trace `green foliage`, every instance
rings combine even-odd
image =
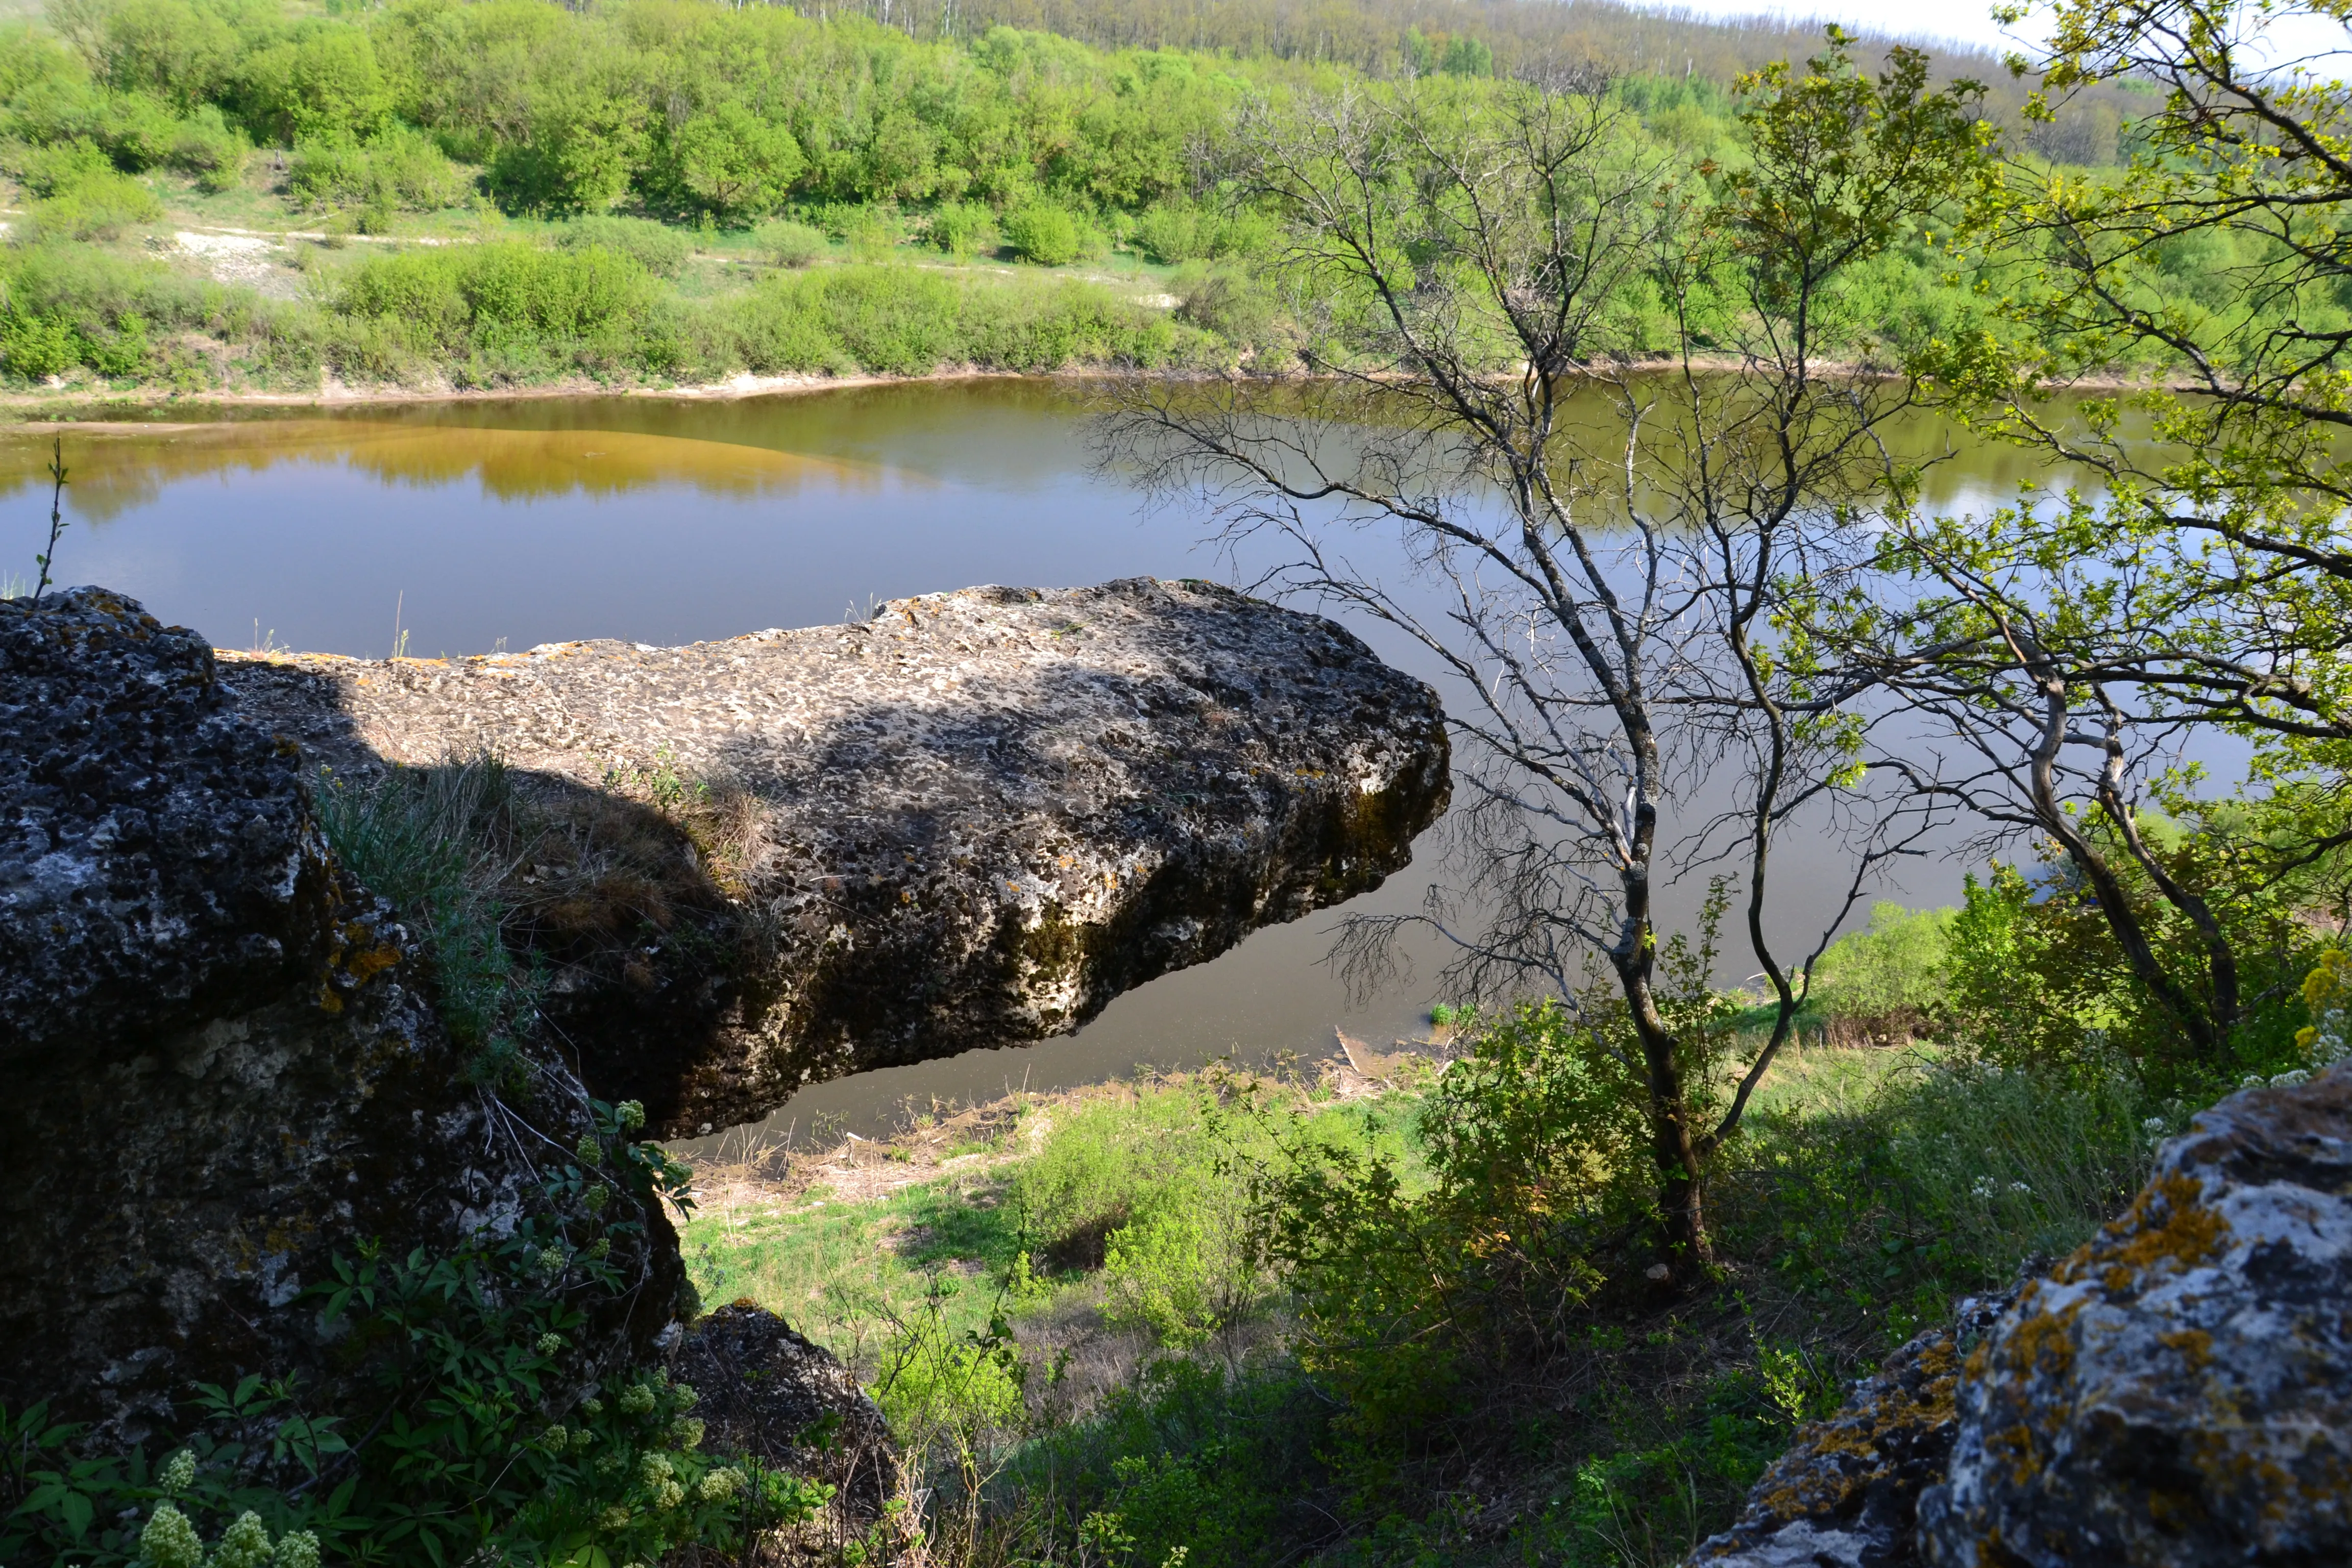
[[[1928,1021],[1948,1001],[1947,950],[1957,910],[1916,910],[1884,900],[1873,906],[1868,925],[1832,942],[1812,965],[1807,1011],[1868,1038],[1896,1038],[1926,1031]]]
[[[760,374],[858,368],[914,375],[958,363],[1020,370],[1046,370],[1074,363],[1130,363],[1147,368],[1179,363],[1200,348],[1199,340],[1151,311],[1090,285],[952,278],[905,268],[849,266],[774,277],[714,310],[714,322],[732,342],[711,349]]]
[[[363,144],[341,132],[300,138],[285,180],[289,193],[301,202],[320,207],[352,205],[386,214],[395,211],[432,211],[457,205],[469,194],[470,183],[427,136],[404,127],[394,127]]]
[[[552,233],[553,243],[560,249],[578,251],[599,249],[627,258],[653,278],[675,279],[684,270],[694,250],[689,237],[674,228],[649,220],[609,216],[578,218],[563,224]]]
[[[776,210],[807,165],[789,129],[768,121],[740,102],[730,99],[687,119],[667,136],[665,175],[674,187],[677,200],[685,209],[708,213],[725,223],[745,223]]]
[[[2012,866],[1996,865],[1985,880],[1969,879],[1964,907],[1950,927],[1948,1036],[1992,1061],[2056,1072],[2103,1073],[2120,1064],[2158,1097],[2209,1098],[2250,1074],[2266,1077],[2303,1065],[2296,1036],[2308,1020],[2299,986],[2328,945],[2306,914],[2344,873],[2328,857],[2282,879],[2242,806],[2210,807],[2186,822],[2169,822],[2150,853],[2174,883],[2199,894],[2232,949],[2242,1013],[2220,1058],[2207,1054],[2126,960],[2109,920],[2066,858],[2045,858],[2031,876]],[[2135,867],[2122,882],[2160,959],[2175,973],[2196,973],[2209,949],[2203,933]],[[2284,797],[2254,814],[2290,805]]]
[[[162,217],[162,203],[142,181],[117,170],[110,156],[93,141],[79,137],[32,151],[19,164],[27,191],[38,198],[30,210],[29,227],[38,238],[84,240],[119,238],[127,228]]]
[[[1064,208],[1047,202],[1032,201],[1005,213],[1001,224],[1006,244],[1024,258],[1045,266],[1063,266],[1077,258],[1083,250],[1083,234],[1078,220]]]
[[[1189,269],[1173,283],[1181,299],[1176,311],[1177,320],[1212,334],[1238,348],[1264,349],[1280,342],[1278,300],[1263,281],[1238,268]]]
[[[559,368],[602,371],[630,363],[658,364],[665,355],[649,279],[637,261],[600,246],[549,250],[513,241],[372,257],[347,273],[334,309],[341,315],[374,325],[395,348],[476,364],[483,379],[517,379]]]
[[[931,215],[928,230],[929,239],[939,248],[961,258],[992,250],[1000,237],[995,216],[984,204],[971,202],[942,203]]]
[[[810,265],[826,254],[830,245],[821,230],[805,224],[791,220],[780,220],[762,225],[752,235],[753,243],[766,258],[777,266],[797,269]]]
[[[1474,1054],[1454,1065],[1424,1100],[1416,1129],[1430,1185],[1417,1193],[1395,1157],[1293,1133],[1281,1139],[1286,1159],[1253,1173],[1259,1247],[1283,1270],[1301,1327],[1296,1352],[1307,1371],[1328,1377],[1349,1401],[1348,1423],[1364,1436],[1390,1442],[1442,1412],[1462,1379],[1541,1342],[1603,1281],[1591,1256],[1593,1237],[1646,1214],[1646,1138],[1640,1086],[1607,1032],[1580,1023],[1560,1004],[1523,1005],[1481,1030]]]
[[[62,244],[31,244],[1,249],[0,365],[11,376],[33,381],[87,366],[105,375],[139,375],[169,379],[191,367],[155,340],[166,332],[200,331],[215,335],[247,356],[244,363],[265,374],[278,370],[315,376],[317,362],[298,316],[272,304],[174,271],[153,262],[120,258],[85,247]]]
[[[1086,1420],[1050,1428],[1021,1449],[992,1486],[1000,1558],[1050,1561],[1110,1537],[1125,1537],[1130,1563],[1269,1565],[1292,1559],[1299,1542],[1324,1537],[1330,1522],[1319,1510],[1328,1468],[1321,1455],[1332,1437],[1329,1403],[1312,1383],[1284,1368],[1234,1380],[1215,1365],[1171,1359],[1156,1363],[1131,1386],[1116,1389]]]
[[[320,1563],[509,1562],[652,1560],[688,1543],[732,1544],[748,1531],[807,1519],[828,1500],[826,1488],[718,1463],[701,1453],[694,1392],[659,1372],[614,1371],[575,1353],[596,1311],[609,1315],[637,1283],[617,1261],[643,1252],[648,1205],[682,1194],[683,1173],[657,1147],[634,1142],[642,1110],[594,1102],[593,1160],[546,1166],[539,1207],[502,1240],[485,1236],[447,1256],[388,1257],[366,1244],[308,1292],[359,1390],[371,1389],[383,1417],[362,1428],[305,1413],[300,1388],[251,1375],[232,1390],[206,1385],[163,1457],[77,1452],[78,1428],[52,1422],[41,1405],[0,1415],[0,1552],[102,1568],[139,1561],[200,1560],[204,1538],[214,1536],[209,1563],[313,1568]]]
[[[1257,255],[1271,248],[1279,237],[1279,224],[1268,215],[1246,208],[1224,211],[1178,201],[1154,204],[1137,217],[1133,231],[1134,244],[1149,259],[1164,264]]]

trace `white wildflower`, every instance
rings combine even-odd
[[[142,1530],[140,1538],[141,1554],[152,1568],[201,1568],[204,1553],[201,1541],[194,1526],[174,1506],[168,1503],[160,1505]]]
[[[212,1568],[268,1568],[272,1553],[270,1537],[257,1514],[249,1510],[240,1515],[223,1534],[211,1559]]]

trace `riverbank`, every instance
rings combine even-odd
[[[358,386],[331,382],[315,394],[267,391],[191,393],[169,388],[72,389],[51,392],[0,392],[0,410],[25,411],[78,407],[104,409],[121,406],[342,409],[520,401],[541,402],[614,396],[659,401],[722,401],[813,394],[912,384],[943,384],[1045,377],[1076,382],[1113,378],[1117,373],[1095,370],[1034,373],[961,366],[910,375],[861,374],[758,376],[744,373],[721,381],[684,385],[614,386],[580,378],[533,385],[494,387]],[[13,421],[13,429],[26,434],[122,432],[142,434],[200,429],[217,421],[128,421],[35,418]]]
[[[1118,1532],[1133,1562],[1268,1563],[1600,1561],[1664,1568],[1727,1521],[1744,1490],[1801,1422],[1833,1406],[1851,1380],[1966,1291],[2000,1283],[2027,1253],[2072,1247],[2138,1183],[2151,1147],[2137,1102],[2120,1085],[2060,1087],[1972,1068],[1932,1047],[1812,1048],[1784,1057],[1717,1179],[1717,1279],[1696,1297],[1664,1305],[1610,1289],[1551,1305],[1549,1330],[1438,1367],[1410,1402],[1411,1446],[1394,1447],[1396,1410],[1349,1371],[1318,1289],[1269,1254],[1313,1159],[1393,1172],[1394,1223],[1436,1199],[1442,1143],[1466,1106],[1450,1068],[1379,1082],[1341,1059],[1285,1078],[1210,1072],[916,1111],[898,1136],[704,1162],[683,1251],[705,1302],[748,1299],[780,1313],[850,1363],[915,1456],[906,1495],[959,1537],[961,1563],[1043,1560],[1085,1528]],[[1405,1310],[1411,1268],[1379,1297]],[[1604,1272],[1616,1267],[1605,1241],[1587,1257]]]

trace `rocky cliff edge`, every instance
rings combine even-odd
[[[692,1136],[759,1117],[812,1081],[1075,1029],[1124,989],[1220,953],[1248,933],[1378,887],[1447,801],[1449,752],[1437,698],[1336,625],[1202,583],[1134,579],[1068,591],[985,587],[890,602],[866,621],[673,647],[583,641],[471,658],[373,663],[311,656],[223,656],[247,711],[343,779],[494,752],[565,826],[543,834],[509,886],[523,933],[554,977],[542,1006],[599,1095],[640,1100],[663,1134]],[[580,895],[580,871],[599,839],[636,845],[621,896]],[[610,820],[615,800],[644,808],[624,832]]]

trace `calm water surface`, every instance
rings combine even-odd
[[[1245,578],[1256,562],[1230,560],[1204,542],[1202,519],[1177,511],[1143,512],[1131,488],[1092,470],[1082,429],[1090,395],[1072,384],[990,380],[861,389],[714,404],[609,398],[491,402],[276,416],[244,410],[140,428],[68,431],[68,532],[59,549],[58,581],[108,584],[225,647],[268,646],[383,658],[401,635],[412,655],[471,653],[589,637],[667,645],[861,616],[874,601],[984,584],[1059,587],[1132,575]],[[863,1076],[806,1091],[773,1119],[773,1129],[883,1131],[905,1100],[957,1099],[1090,1081],[1152,1067],[1330,1052],[1336,1027],[1380,1044],[1422,1030],[1435,965],[1370,999],[1352,998],[1321,959],[1340,910],[1258,933],[1223,959],[1139,987],[1072,1037]],[[47,531],[48,439],[0,435],[0,574],[31,560]],[[2018,454],[1974,447],[1936,470],[1930,501],[1958,510],[2010,493],[2032,470]],[[1429,873],[1422,863],[1346,908],[1400,910],[1418,904]],[[1894,894],[1920,904],[1955,897],[1958,868],[1921,865]],[[1381,627],[1356,627],[1385,658],[1422,674],[1424,661]]]

